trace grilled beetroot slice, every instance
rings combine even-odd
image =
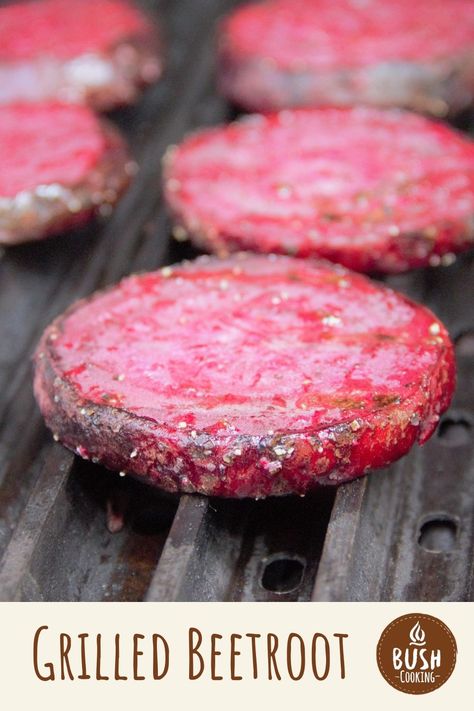
[[[34,102],[48,100],[58,100],[79,103],[87,103],[100,110],[110,109],[117,105],[130,103],[135,100],[141,87],[156,80],[162,71],[157,29],[133,4],[123,0],[32,0],[0,7],[0,104],[15,101]]]
[[[220,84],[224,93],[241,106],[255,111],[307,106],[365,104],[383,106],[400,106],[438,115],[459,111],[469,105],[474,96],[474,17],[471,0],[382,0],[365,0],[361,2],[346,0],[270,0],[240,7],[223,22],[220,37]]]
[[[255,115],[226,126],[198,132],[170,151],[165,160],[165,179],[167,200],[178,224],[177,237],[189,234],[200,247],[222,254],[237,250],[286,253],[301,257],[321,256],[359,271],[400,272],[416,267],[452,262],[455,253],[467,249],[474,242],[474,143],[445,126],[408,112],[359,107],[352,109],[293,110],[265,116]]]
[[[125,145],[116,130],[96,117],[89,109],[79,106],[57,104],[31,105],[0,106],[0,243],[11,244],[40,239],[82,222],[97,211],[107,214],[127,185],[135,164],[130,161]]]
[[[455,377],[453,351],[445,329],[429,310],[338,266],[272,255],[266,256],[240,254],[226,260],[206,257],[149,274],[127,278],[116,287],[75,304],[46,329],[36,353],[35,394],[47,423],[60,441],[83,457],[134,475],[166,490],[238,497],[304,493],[321,483],[336,483],[356,478],[370,469],[384,466],[404,455],[415,442],[425,442],[451,399]]]

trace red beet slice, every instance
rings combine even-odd
[[[430,311],[389,290],[335,265],[285,257],[241,254],[226,260],[206,257],[149,274],[127,278],[116,287],[75,304],[46,329],[36,353],[35,394],[47,423],[58,439],[84,457],[137,476],[163,489],[235,497],[305,493],[320,483],[336,483],[352,479],[373,468],[385,466],[405,454],[416,441],[423,443],[432,433],[454,390],[454,353],[445,329]]]
[[[56,100],[79,103],[87,103],[100,110],[107,110],[117,105],[131,103],[136,99],[140,89],[158,78],[161,72],[161,63],[157,30],[132,3],[121,0],[34,0],[0,7],[0,104],[21,101],[35,102],[47,100]]]
[[[223,92],[240,105],[252,110],[265,110],[306,106],[366,104],[384,106],[401,106],[439,115],[461,110],[471,103],[474,93],[474,14],[471,0],[382,0],[336,0],[270,0],[239,7],[222,25],[220,39],[220,81]]]
[[[96,212],[107,214],[127,185],[134,165],[130,160],[123,141],[115,129],[98,119],[89,109],[80,106],[56,104],[30,105],[0,106],[0,243],[10,244],[39,239],[84,221]]]
[[[189,234],[200,247],[222,254],[244,249],[262,252],[286,253],[302,257],[321,256],[359,271],[400,272],[416,267],[452,262],[455,253],[467,249],[474,242],[474,144],[449,128],[416,115],[396,110],[361,108],[350,109],[292,110],[266,116],[253,116],[227,126],[198,132],[168,154],[165,161],[166,197],[178,224],[178,237]]]

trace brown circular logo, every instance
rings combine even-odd
[[[401,616],[392,621],[383,631],[377,646],[377,661],[380,672],[388,683],[397,690],[411,694],[423,694],[431,692],[442,686],[450,677],[455,666],[457,652],[456,641],[451,631],[440,619],[427,614],[415,613]]]

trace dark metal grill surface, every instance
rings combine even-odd
[[[195,127],[230,119],[233,111],[215,93],[213,35],[216,18],[237,3],[227,0],[167,0],[143,3],[161,18],[168,38],[166,77],[135,107],[118,112],[111,117],[126,132],[141,169],[136,179],[110,220],[46,242],[9,249],[0,258],[0,600],[418,600],[473,600],[474,476],[472,427],[474,423],[474,315],[473,311],[474,259],[470,254],[451,266],[387,279],[390,284],[431,307],[444,320],[456,342],[459,369],[458,388],[452,408],[443,419],[436,436],[385,472],[378,472],[338,489],[325,489],[310,496],[257,501],[224,501],[187,496],[174,498],[80,460],[52,440],[43,423],[32,394],[30,356],[44,326],[74,300],[133,271],[152,269],[195,254],[190,246],[169,240],[170,227],[161,199],[160,160],[167,146]]]

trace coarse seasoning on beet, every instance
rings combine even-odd
[[[474,245],[474,142],[442,124],[405,111],[359,107],[350,109],[335,108],[290,110],[266,115],[252,115],[226,126],[198,131],[168,151],[164,163],[165,195],[177,225],[176,233],[179,238],[189,235],[198,246],[221,255],[238,250],[288,254],[300,257],[323,257],[362,272],[395,273],[429,265],[450,264],[458,253]]]
[[[437,115],[457,112],[469,106],[474,96],[474,16],[471,0],[363,0],[267,0],[240,6],[222,22],[219,39],[219,80],[222,91],[236,103],[250,110],[266,110],[307,106],[368,104],[382,106],[399,106]]]
[[[13,3],[0,8],[0,104],[15,101],[35,102],[53,99],[77,103],[86,103],[100,110],[108,110],[118,105],[131,103],[136,99],[142,87],[158,79],[161,73],[162,65],[158,28],[130,1],[126,0],[30,0],[29,2]]]
[[[308,492],[319,484],[343,482],[390,463],[429,438],[453,394],[455,374],[453,350],[445,328],[429,310],[340,266],[279,256],[240,254],[224,260],[209,256],[124,280],[118,285],[75,304],[46,329],[35,355],[35,393],[43,415],[56,438],[78,454],[172,492],[181,491],[231,497],[255,497]]]
[[[0,107],[0,243],[11,244],[41,239],[83,222],[96,213],[108,213],[126,187],[135,166],[121,137],[115,128],[99,119],[90,109],[81,106],[48,103],[39,105],[16,104]]]

